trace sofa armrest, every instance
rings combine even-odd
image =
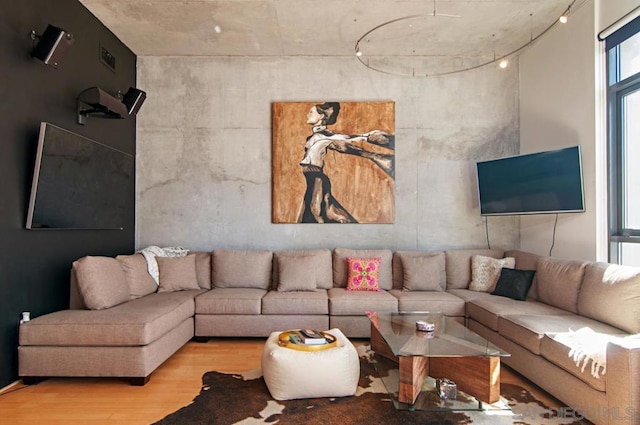
[[[635,335],[615,342],[610,342],[607,347],[607,356],[606,388],[608,404],[608,414],[610,424],[640,424],[640,369],[640,334]]]

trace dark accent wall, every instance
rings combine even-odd
[[[78,0],[21,0],[0,2],[0,11],[0,389],[18,378],[18,327],[21,311],[29,311],[35,317],[68,307],[70,266],[74,260],[87,255],[114,255],[131,252],[134,248],[135,184],[120,188],[129,199],[125,230],[26,230],[25,225],[40,122],[45,121],[135,155],[135,121],[134,117],[119,120],[89,117],[86,126],[76,124],[76,96],[87,87],[97,86],[112,94],[136,85],[136,56],[103,25]],[[31,57],[32,43],[30,30],[43,33],[48,23],[72,33],[76,41],[66,53],[57,70]],[[112,71],[99,60],[100,45],[116,56],[116,71]]]

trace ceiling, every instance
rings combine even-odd
[[[356,42],[374,27],[397,18],[413,15],[424,15],[419,18],[407,20],[384,26],[365,37],[360,45],[364,55],[444,55],[505,54],[525,44],[554,22],[575,1],[571,0],[326,0],[319,1],[302,0],[79,0],[138,56],[345,56],[353,55]],[[454,19],[445,15],[458,15]]]
[[[138,56],[240,56],[244,57],[305,56],[354,56],[357,49],[362,53],[357,59],[367,67],[388,74],[404,76],[430,76],[454,73],[483,66],[520,51],[552,26],[558,25],[558,18],[567,11],[573,13],[590,0],[261,0],[79,0]]]

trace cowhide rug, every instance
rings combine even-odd
[[[229,374],[212,371],[204,374],[201,392],[191,403],[157,422],[158,425],[188,425],[208,424],[223,425],[240,424],[317,425],[348,424],[387,425],[468,425],[589,425],[589,422],[574,415],[560,414],[537,399],[527,390],[517,385],[502,383],[501,390],[503,401],[512,410],[501,410],[453,412],[433,412],[396,410],[371,362],[364,355],[360,358],[361,370],[357,392],[353,397],[322,398],[282,401],[277,401],[272,398],[259,370],[242,374]]]

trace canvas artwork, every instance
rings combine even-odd
[[[272,204],[272,222],[277,223],[393,223],[395,218],[395,102],[277,102],[272,104],[272,165],[273,169]]]

